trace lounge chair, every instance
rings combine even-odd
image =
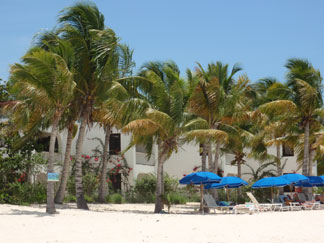
[[[299,193],[297,194],[296,192],[295,196],[300,203],[302,208],[303,209],[308,210],[312,210],[317,208],[318,207],[319,209],[319,203],[314,200],[307,200],[307,199],[304,193]]]
[[[232,213],[233,207],[231,206],[221,206],[217,204],[213,197],[209,194],[205,194],[203,197],[204,201],[206,204],[202,206],[205,208],[214,209],[215,214],[216,212],[216,210],[218,210],[224,213]],[[204,213],[204,210],[203,211]]]
[[[272,211],[272,204],[260,204],[251,192],[247,192],[248,197],[249,197],[252,202],[254,206],[256,211],[258,212],[267,211]]]
[[[292,202],[291,198],[290,198],[286,195],[279,195],[279,197],[278,197],[280,204],[281,202],[281,207],[279,207],[279,211],[288,211],[292,209],[291,206],[290,202],[291,203]]]

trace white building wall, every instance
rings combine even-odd
[[[194,168],[201,166],[201,157],[199,153],[199,145],[192,143],[183,145],[179,148],[177,153],[173,153],[169,159],[165,162],[164,171],[170,175],[178,179],[182,178],[184,174],[188,174],[192,173]],[[137,177],[142,174],[156,173],[158,156],[157,147],[156,145],[151,158],[149,162],[144,153],[136,152],[136,148],[134,147],[128,150],[124,155],[129,167],[133,169],[129,178],[131,185]],[[95,140],[91,140],[91,138],[99,138],[104,142],[104,131],[99,125],[94,125],[89,131],[88,127],[83,146],[83,154],[90,155],[94,155],[92,150],[98,146],[102,149],[100,143]],[[237,175],[237,165],[231,165],[230,162],[234,159],[234,155],[230,154],[221,154],[219,162],[224,176]],[[301,173],[296,162],[296,156],[291,157],[283,157],[281,160],[282,164],[287,161],[285,168],[283,169],[283,173],[292,173],[294,172]],[[66,142],[67,130],[60,133],[59,138],[60,150],[62,155],[66,152],[64,151]],[[129,143],[131,138],[131,136],[127,134],[121,134],[121,151],[125,150]],[[242,165],[242,179],[248,180],[251,176],[244,174],[252,171],[245,165]],[[261,165],[258,161],[249,158],[245,158],[248,164],[256,169]],[[72,155],[75,155],[75,147],[78,134],[73,140],[72,149]],[[269,148],[269,153],[275,155],[276,153],[275,147]],[[316,176],[316,163],[314,166],[313,172]],[[120,131],[113,129],[112,133],[119,133]],[[108,163],[108,168],[110,168],[114,165]],[[144,165],[146,160],[148,165]],[[276,166],[271,168],[276,170]]]

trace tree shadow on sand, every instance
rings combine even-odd
[[[37,217],[43,217],[50,216],[54,216],[55,214],[48,214],[45,212],[33,211],[27,210],[11,209],[10,212],[4,213],[0,213],[0,215],[33,215]],[[59,213],[55,213],[57,214]]]

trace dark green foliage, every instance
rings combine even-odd
[[[94,197],[97,191],[99,182],[98,181],[97,175],[92,173],[87,173],[87,174],[83,176],[83,181],[82,179],[84,192],[88,197]],[[74,176],[70,176],[70,177],[67,184],[67,190],[70,195],[75,195],[75,181]]]
[[[92,173],[87,173],[89,174],[84,175],[82,180],[83,184],[84,194],[90,197],[92,196],[97,192],[99,183],[97,175]]]
[[[187,202],[188,198],[179,192],[170,192],[172,193],[168,194],[168,198],[167,196],[168,201],[172,204],[185,204]]]
[[[65,196],[64,201],[66,203],[71,203],[76,202],[76,196],[74,195],[69,194]]]
[[[183,188],[179,188],[178,180],[171,177],[166,174],[164,177],[164,197],[172,204],[184,204],[189,201],[194,202],[199,202],[200,200],[199,195],[195,187],[189,186]],[[152,174],[149,174],[140,179],[136,180],[136,183],[134,189],[134,194],[126,199],[130,202],[144,203],[153,203],[155,200],[156,180],[157,182],[156,176]]]
[[[5,189],[0,190],[0,203],[6,203],[22,205],[34,203],[45,203],[46,201],[46,185],[42,184],[41,183],[32,185],[33,184],[25,183],[21,183],[17,182],[15,183],[9,183]]]
[[[154,196],[156,188],[156,176],[152,174],[148,175],[143,177],[144,178],[138,179],[136,181],[134,190],[135,192],[135,197],[139,202],[143,202],[150,203],[154,202],[155,197]]]
[[[115,194],[108,195],[107,198],[107,202],[115,204],[122,204],[124,201],[123,196],[119,193],[113,193]]]

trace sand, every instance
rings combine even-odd
[[[124,204],[122,205],[90,205],[90,211],[77,210],[74,205],[66,205],[58,209],[58,214],[52,215],[46,215],[44,205],[35,205],[30,207],[7,205],[0,205],[0,243],[52,243],[56,242],[63,243],[73,242],[77,243],[126,242],[150,242],[154,243],[165,242],[174,242],[178,243],[187,242],[221,243],[236,242],[263,243],[272,242],[299,243],[303,242],[324,243],[324,210],[285,212],[268,212],[250,215],[196,214],[192,208],[181,206],[172,206],[170,214],[152,214],[154,206],[150,204]]]

